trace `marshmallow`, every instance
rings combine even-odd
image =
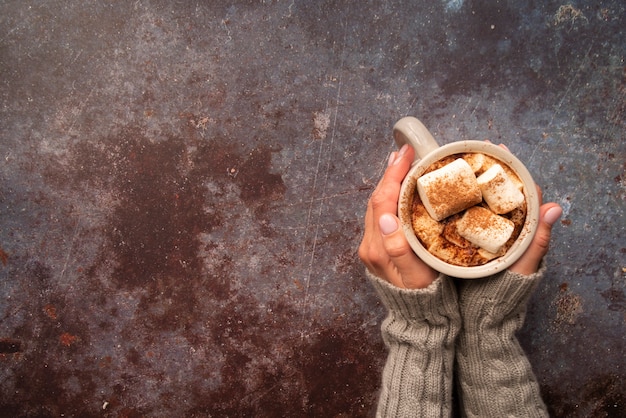
[[[480,261],[480,256],[476,250],[472,248],[461,248],[451,243],[443,237],[437,237],[428,248],[428,251],[436,257],[447,262],[449,264],[461,266],[472,266],[478,261]]]
[[[484,262],[490,261],[498,257],[499,257],[499,255],[494,253],[492,253],[482,248],[479,248],[478,250],[478,254],[486,261]]]
[[[419,196],[426,210],[431,217],[437,221],[440,221],[452,215],[462,211],[481,202],[482,200],[482,195],[473,171],[469,164],[464,160],[460,158],[440,168],[422,176],[417,181],[417,188]]]
[[[506,218],[495,214],[488,209],[480,206],[476,206],[467,210],[457,223],[457,230],[460,235],[475,245],[486,250],[491,253],[498,254],[511,236],[514,230],[514,223]]]
[[[433,241],[443,232],[444,225],[434,220],[426,211],[423,204],[414,204],[411,214],[412,227],[417,237],[423,242],[426,247],[430,246]]]
[[[457,223],[460,219],[461,215],[454,215],[447,220],[443,229],[441,236],[446,240],[460,249],[470,248],[473,245],[467,240],[459,235],[457,228]]]
[[[504,170],[500,164],[495,164],[477,178],[477,181],[485,201],[489,207],[494,213],[499,214],[507,213],[518,207],[524,203],[524,195],[516,186]]]
[[[468,248],[461,248],[454,245],[442,237],[437,237],[437,239],[432,242],[428,248],[429,252],[438,258],[450,264],[467,267],[480,265],[490,261],[498,257],[499,255],[491,253],[481,248],[476,249]]]
[[[483,165],[480,170],[476,172],[477,176],[481,175],[494,165],[500,164],[500,161],[495,158],[488,155],[483,155],[484,159]],[[521,180],[517,175],[514,170],[513,170],[506,164],[502,166],[502,167],[509,177],[510,179],[516,186],[519,190],[523,190],[523,184]]]
[[[485,158],[484,154],[480,153],[468,153],[462,156],[462,158],[469,164],[472,169],[474,173],[477,173],[483,166],[485,159]]]

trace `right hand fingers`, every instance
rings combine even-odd
[[[551,235],[552,226],[561,216],[563,212],[561,207],[555,203],[548,203],[541,205],[540,210],[539,224],[535,235],[529,247],[525,252],[508,270],[521,274],[529,275],[538,271],[542,259],[548,252]]]

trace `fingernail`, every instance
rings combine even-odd
[[[389,157],[388,162],[388,167],[391,166],[396,158],[397,153],[396,152],[392,152]]]
[[[510,150],[506,145],[501,143],[501,144],[498,145],[507,151],[511,152],[510,151]]]
[[[394,165],[398,164],[405,154],[407,153],[409,145],[408,144],[404,144],[399,151],[395,160],[393,163],[393,165]]]
[[[379,220],[379,227],[383,235],[388,235],[393,233],[398,230],[398,224],[396,220],[392,215],[388,214],[383,214]]]
[[[557,206],[551,208],[545,213],[544,217],[544,221],[550,225],[552,226],[561,216],[563,212],[561,207]]]

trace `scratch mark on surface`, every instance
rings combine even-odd
[[[583,69],[593,47],[593,43],[592,43],[583,57],[579,66],[575,73],[571,78],[569,83],[561,99],[556,106],[553,112],[549,122],[546,128],[551,128],[553,125],[556,116],[561,109],[565,101],[570,95],[573,87],[575,83]],[[541,146],[543,142],[538,142],[533,151],[529,159],[529,164],[533,162],[535,155],[537,151]],[[560,142],[562,142],[563,137],[562,134],[558,140]],[[563,143],[564,147],[568,144]]]
[[[341,58],[339,70],[337,93],[335,97],[334,114],[332,124],[330,137],[323,176],[323,183],[321,189],[321,196],[317,211],[314,230],[306,276],[304,279],[304,294],[302,302],[302,314],[303,324],[308,319],[307,310],[311,278],[315,261],[319,232],[321,224],[321,219],[326,200],[326,192],[333,153],[332,150],[336,134],[336,128],[338,112],[343,81],[342,75],[344,66],[346,38],[344,26],[344,37],[341,48]],[[320,142],[320,146],[313,186],[313,192],[315,192],[317,185],[318,176],[322,162],[322,157],[325,140],[323,137]],[[311,224],[314,200],[312,199],[308,210],[304,241],[304,246],[307,246],[308,231]],[[301,333],[301,341],[305,338],[303,326]],[[328,113],[328,106],[325,112]]]
[[[230,30],[227,25],[228,25],[228,20],[226,19],[222,19],[221,23],[223,26],[226,32],[227,38],[227,42],[233,41],[232,40],[231,32]]]
[[[624,111],[626,108],[626,87],[622,84],[615,91],[616,94],[614,99],[607,108],[606,119],[609,123],[605,124],[604,134],[604,138],[608,138],[615,137],[615,132],[622,127],[625,119],[624,116]],[[616,68],[618,71],[622,71],[621,66]]]
[[[92,87],[88,94],[86,98],[79,103],[78,110],[75,114],[68,129],[68,132],[72,132],[73,129],[79,116],[83,111],[84,110],[86,105],[90,99],[96,87]]]
[[[364,192],[372,192],[377,184],[372,184],[370,185],[365,185],[354,190],[347,190],[331,194],[324,195],[319,197],[315,197],[308,199],[304,202],[291,202],[284,205],[284,207],[291,207],[298,206],[304,203],[311,205],[316,202],[327,201],[341,197],[351,196],[360,194]],[[380,171],[380,176],[375,178],[380,178],[384,172],[384,168],[381,170],[377,170]],[[385,166],[389,156],[388,154],[387,157],[384,161],[385,161]]]
[[[78,226],[79,222],[77,220],[76,223],[69,247],[60,276],[61,281],[64,278],[71,255],[73,253],[74,245],[76,241],[78,235],[78,231],[79,227]]]

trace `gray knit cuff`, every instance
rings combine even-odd
[[[444,417],[451,416],[454,356],[454,343],[460,329],[460,319],[454,282],[449,278],[441,275],[430,285],[423,289],[410,290],[398,288],[368,272],[367,276],[389,311],[386,319],[381,325],[382,336],[389,352],[383,373],[381,390],[376,417]]]
[[[519,314],[524,315],[527,304],[546,270],[546,265],[543,260],[538,271],[530,275],[524,275],[507,270],[486,278],[470,280],[463,280],[458,282],[459,306],[463,320],[466,323],[477,320],[497,321],[504,317]]]
[[[541,260],[538,271],[532,274],[528,275],[513,272],[507,269],[502,273],[506,277],[529,280],[538,281],[544,276],[546,269],[547,271],[547,266],[545,258]]]
[[[425,288],[419,289],[402,289],[366,271],[366,274],[386,308],[395,315],[401,317],[410,322],[432,321],[436,323],[438,318],[445,317],[458,317],[457,294],[453,281],[447,276],[440,274],[435,281]]]

